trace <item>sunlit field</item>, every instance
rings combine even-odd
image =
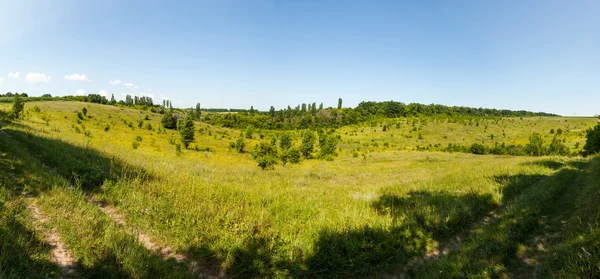
[[[600,258],[598,224],[580,218],[598,219],[598,206],[592,198],[598,198],[598,160],[578,157],[542,157],[479,155],[435,151],[435,145],[485,143],[525,144],[532,132],[540,133],[548,142],[559,128],[572,152],[580,150],[585,142],[585,130],[597,123],[595,118],[540,117],[477,119],[456,123],[429,118],[391,119],[337,129],[341,138],[334,161],[304,160],[298,164],[277,165],[271,170],[261,170],[249,153],[239,153],[228,146],[240,136],[241,131],[195,122],[195,140],[188,149],[177,150],[179,133],[161,127],[161,114],[84,102],[26,102],[24,118],[4,125],[0,137],[3,177],[2,224],[1,237],[14,239],[14,251],[25,250],[25,254],[0,262],[1,271],[9,277],[27,274],[27,264],[21,269],[15,264],[25,258],[33,259],[31,267],[52,277],[61,273],[49,260],[43,237],[36,234],[31,215],[21,203],[36,203],[49,219],[43,226],[56,229],[76,259],[75,276],[123,278],[215,276],[236,278],[293,277],[352,278],[356,277],[499,278],[543,276],[572,277],[598,276]],[[168,247],[200,263],[202,269],[191,269],[183,262],[161,258],[159,251],[149,251],[134,234],[135,230],[148,234],[160,247]],[[259,130],[246,142],[248,151],[262,139],[276,138],[282,131]],[[125,219],[120,223],[102,210],[98,202],[111,207]],[[298,146],[301,131],[290,131]],[[82,120],[77,114],[84,106],[88,110]],[[0,109],[7,110],[10,104],[2,104]],[[430,146],[430,151],[415,151]]]

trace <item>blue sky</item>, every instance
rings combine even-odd
[[[302,103],[322,102],[327,106],[335,106],[339,97],[343,98],[344,106],[354,106],[364,100],[413,102],[543,111],[567,115],[594,115],[600,112],[600,1],[507,0],[499,1],[400,1],[227,1],[64,1],[60,0],[20,1],[0,1],[0,92],[26,92],[33,96],[48,93],[55,95],[105,93],[119,98],[124,94],[153,96],[156,104],[166,97],[179,107],[190,107],[199,102],[205,107],[250,108],[268,109],[272,105],[281,108]]]

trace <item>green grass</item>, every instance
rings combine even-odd
[[[105,277],[190,276],[184,267],[151,254],[121,227],[84,198],[86,194],[104,200],[122,213],[129,224],[180,252],[210,264],[222,266],[229,276],[239,278],[266,277],[308,277],[339,278],[384,276],[402,272],[404,266],[459,235],[470,235],[457,250],[440,258],[440,264],[412,265],[408,272],[415,277],[527,277],[534,274],[547,277],[598,276],[598,231],[597,222],[600,210],[594,200],[598,195],[598,161],[577,158],[484,156],[433,152],[406,152],[415,144],[494,142],[485,140],[487,133],[506,134],[506,142],[522,144],[533,131],[548,134],[551,128],[564,130],[567,143],[572,146],[583,139],[581,132],[596,122],[591,118],[510,118],[497,120],[481,120],[480,124],[438,123],[431,119],[415,125],[418,131],[412,131],[412,119],[399,119],[401,125],[389,124],[386,133],[378,126],[343,127],[339,132],[342,136],[339,155],[334,161],[308,160],[263,172],[248,153],[240,154],[228,146],[240,136],[240,131],[196,123],[196,145],[209,151],[184,150],[178,157],[175,146],[180,141],[175,131],[159,129],[161,115],[117,107],[71,102],[26,103],[25,118],[3,128],[8,137],[0,135],[1,151],[21,160],[31,185],[27,186],[75,255],[80,265],[80,273]],[[519,262],[519,255],[535,253],[531,241],[542,234],[546,240],[540,268]],[[266,138],[279,134],[274,131],[256,131],[253,139],[247,140],[247,151],[259,142],[261,133]],[[78,120],[77,113],[85,105],[88,117]],[[296,147],[299,143],[300,131],[292,131]],[[567,224],[568,231],[556,235],[562,224]],[[362,157],[352,156],[359,147]],[[486,223],[489,215],[500,216]],[[39,113],[29,109],[34,106],[40,107]],[[364,143],[381,143],[376,147]],[[592,255],[584,256],[583,249]],[[139,144],[134,150],[132,142]]]

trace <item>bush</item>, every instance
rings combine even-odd
[[[278,154],[276,146],[276,141],[274,138],[271,142],[265,141],[260,142],[253,150],[252,155],[258,164],[262,169],[271,169],[277,162]]]
[[[246,146],[245,141],[243,137],[239,137],[235,142],[231,142],[229,146],[230,148],[234,149],[239,153],[244,153],[246,152],[245,148]]]
[[[104,131],[107,132],[110,130],[110,125],[107,124],[104,128]]]
[[[163,116],[161,123],[165,129],[175,129],[177,126],[177,117],[174,116],[172,112],[173,111],[167,110]]]
[[[287,155],[287,158],[290,163],[299,163],[301,160],[301,153],[298,148],[293,147],[286,151]]]
[[[188,149],[189,144],[194,141],[195,131],[193,120],[191,116],[192,115],[186,115],[185,119],[184,117],[183,123],[180,126],[179,133],[180,131],[181,141],[186,149],[187,147]]]
[[[526,146],[525,149],[527,153],[528,154],[534,156],[541,156],[545,154],[543,144],[543,140],[539,133],[533,133],[529,138],[529,142]]]
[[[591,155],[600,152],[600,124],[598,124],[593,128],[589,128],[586,132],[586,142],[583,148],[582,154],[585,156]]]
[[[255,129],[253,125],[250,125],[246,127],[245,136],[248,139],[252,139],[253,137],[253,136]]]
[[[487,153],[486,152],[487,148],[483,144],[475,143],[471,145],[470,150],[472,154],[482,155]]]
[[[139,141],[135,141],[135,139],[132,143],[132,145],[133,149],[137,149],[139,146],[140,145]]]
[[[81,111],[78,111],[77,114],[78,119],[83,120],[84,120],[84,117]]]
[[[292,147],[292,139],[290,135],[286,133],[282,134],[281,135],[279,141],[279,145],[282,151],[285,151]]]
[[[321,147],[320,148],[319,157],[325,159],[330,156],[333,160],[332,154],[333,156],[337,147],[338,139],[335,135],[331,134],[327,136],[326,136],[325,140]]]
[[[312,157],[312,153],[314,150],[314,146],[315,136],[313,132],[307,130],[303,133],[303,137],[302,142],[300,147],[300,151],[303,157],[307,159],[311,158]]]
[[[87,111],[88,111],[86,107],[83,107],[81,111],[84,116],[87,116]]]

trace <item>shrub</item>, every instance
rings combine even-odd
[[[243,137],[239,137],[235,142],[231,142],[229,146],[230,148],[234,149],[238,152],[240,153],[244,153],[246,152],[245,148],[246,146],[245,141]]]
[[[586,132],[586,142],[583,148],[582,154],[585,156],[591,155],[600,152],[600,124],[598,124],[593,128],[589,128]]]
[[[173,115],[172,111],[168,110],[167,110],[163,116],[161,123],[165,129],[175,129],[177,126],[177,118]]]
[[[143,126],[143,122],[144,124],[143,120],[138,120],[137,123],[138,128],[142,128]]]
[[[301,154],[300,150],[294,147],[293,147],[286,151],[287,155],[287,158],[290,163],[299,163],[301,160]]]
[[[179,156],[180,156],[182,151],[181,150],[181,146],[178,142],[175,146],[176,150],[176,155]]]
[[[146,129],[151,131],[152,129],[153,131],[153,125],[152,127],[151,123],[147,123],[146,125]]]
[[[569,150],[567,146],[561,143],[557,136],[554,136],[554,137],[550,145],[549,145],[547,153],[551,155],[559,155],[564,156],[569,154]]]
[[[84,116],[87,116],[87,113],[88,111],[86,107],[83,107],[81,110],[81,111]]]
[[[307,159],[311,158],[314,147],[315,136],[313,132],[307,130],[303,133],[303,137],[302,142],[300,147],[300,151],[303,157]]]
[[[139,136],[136,136],[135,141],[141,142],[143,140],[141,136],[137,135]]]
[[[277,162],[278,154],[276,146],[276,141],[274,138],[271,142],[265,141],[261,141],[253,150],[252,155],[258,164],[262,169],[271,169]]]
[[[526,146],[525,149],[528,154],[534,156],[540,156],[544,155],[543,139],[539,133],[533,133],[529,138],[529,142]]]
[[[186,115],[185,119],[184,117],[183,123],[180,126],[179,133],[180,131],[181,141],[186,149],[187,147],[188,149],[189,144],[194,141],[195,131],[193,120],[191,116],[192,115]]]
[[[320,148],[319,157],[325,159],[329,156],[330,157],[334,154],[337,146],[338,140],[338,139],[335,135],[331,134],[327,136],[326,135],[325,141],[321,147]]]
[[[107,124],[104,128],[104,131],[107,132],[110,130],[110,125]]]
[[[81,111],[78,111],[77,114],[78,119],[83,120],[84,120],[84,117]]]
[[[138,148],[140,144],[139,142],[134,140],[132,143],[132,145],[133,149],[137,149]]]
[[[279,145],[283,152],[284,151],[285,151],[292,147],[292,139],[290,135],[286,133],[280,135],[279,144]]]
[[[253,125],[248,125],[246,128],[245,133],[245,137],[248,139],[252,139],[253,137],[253,136],[255,129]]]
[[[483,144],[475,143],[471,145],[470,150],[472,154],[474,154],[481,155],[486,154],[486,150],[487,148]]]

